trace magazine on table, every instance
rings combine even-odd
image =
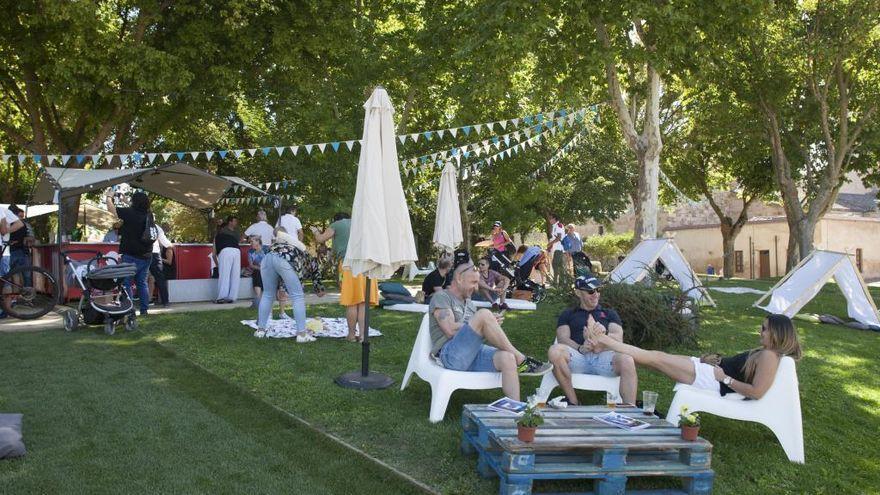
[[[630,431],[639,430],[650,427],[649,423],[612,411],[604,414],[593,417],[596,421]]]
[[[522,415],[528,405],[524,402],[518,401],[505,397],[497,400],[487,406],[490,410],[518,415]]]

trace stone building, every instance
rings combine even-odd
[[[868,280],[880,280],[880,211],[877,204],[878,188],[866,188],[855,174],[849,174],[847,183],[843,186],[833,207],[817,225],[815,233],[815,245],[817,249],[845,252],[852,255],[863,277]],[[781,276],[785,274],[788,227],[781,204],[755,202],[749,208],[750,219],[737,237],[734,248],[735,260],[735,277],[748,278],[764,278]],[[660,213],[658,223],[661,235],[672,237],[696,272],[705,273],[710,265],[720,274],[722,265],[722,240],[718,218],[706,200],[693,204],[683,203]],[[628,211],[615,221],[605,225],[591,223],[578,227],[581,235],[594,235],[610,232],[625,232],[633,229],[634,219],[632,211]],[[715,192],[715,200],[731,217],[736,218],[741,210],[742,202],[732,190]]]

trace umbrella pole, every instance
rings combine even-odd
[[[365,307],[364,328],[360,329],[363,337],[361,370],[349,372],[339,376],[334,380],[336,384],[342,387],[363,390],[376,390],[388,388],[395,382],[391,377],[381,373],[369,372],[369,356],[370,346],[369,342],[371,287],[371,279],[366,276],[365,293]]]

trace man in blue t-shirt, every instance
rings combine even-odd
[[[608,350],[601,346],[594,346],[585,341],[584,335],[595,327],[601,328],[605,333],[616,340],[623,341],[623,331],[621,319],[614,309],[602,307],[599,302],[602,283],[593,276],[582,276],[575,280],[574,288],[578,301],[578,306],[566,310],[559,316],[557,324],[557,342],[548,351],[549,360],[554,365],[553,372],[563,391],[569,404],[576,405],[578,401],[572,383],[572,373],[601,375],[611,377],[620,375],[620,395],[625,403],[634,404],[636,399],[637,379],[635,364],[631,357]]]

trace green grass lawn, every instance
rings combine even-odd
[[[308,494],[329,491],[368,493],[397,493],[392,476],[372,481],[372,467],[335,459],[339,448],[311,437],[304,442],[283,415],[253,412],[271,410],[248,394],[303,418],[444,493],[497,493],[497,481],[478,478],[474,460],[458,454],[460,409],[464,403],[486,403],[499,397],[500,391],[459,391],[454,394],[444,421],[433,425],[427,421],[430,387],[415,376],[406,391],[359,392],[338,388],[331,379],[360,365],[360,346],[342,341],[321,340],[307,346],[284,340],[258,340],[238,321],[254,317],[248,310],[154,316],[143,322],[144,335],[107,337],[92,332],[0,335],[0,359],[25,363],[6,372],[13,378],[0,385],[0,409],[25,411],[30,452],[28,459],[0,465],[0,488],[16,482],[17,492],[49,491],[68,482],[96,484],[96,492],[109,486],[158,487],[157,491],[278,491],[300,477],[305,464],[315,485],[295,491]],[[880,333],[797,321],[806,356],[799,364],[807,465],[789,464],[772,433],[761,425],[705,416],[702,435],[714,444],[715,493],[877,493],[880,486],[880,455],[870,445],[880,428]],[[763,312],[750,306],[759,296],[713,293],[719,308],[705,310],[699,348],[675,350],[689,355],[713,350],[730,354],[756,345]],[[372,368],[401,380],[421,315],[376,310],[372,324],[386,335],[373,341]],[[553,338],[557,308],[544,304],[538,312],[510,312],[504,324],[514,343],[526,352],[542,357]],[[845,303],[831,284],[804,311],[845,315]],[[663,411],[672,399],[672,381],[655,373],[640,369],[640,388],[659,391]],[[152,340],[222,378],[215,379],[159,351]],[[536,483],[536,490],[585,490],[583,483]],[[309,307],[310,316],[340,316],[340,306]],[[634,483],[638,486],[676,486],[673,479]],[[529,377],[523,381],[524,396],[532,392],[541,380]],[[580,397],[586,403],[602,403],[600,394],[585,392]],[[718,283],[766,288],[768,283],[734,281]],[[273,467],[255,467],[263,448]],[[100,446],[101,456],[85,455],[86,446]],[[241,387],[243,393],[227,385],[224,380]],[[194,455],[199,463],[185,462]],[[262,426],[252,425],[255,415]],[[148,448],[138,448],[148,438]]]

